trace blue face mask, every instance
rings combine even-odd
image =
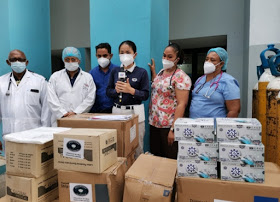
[[[21,62],[15,61],[17,62],[11,62],[11,67],[14,72],[18,73],[22,73],[26,68],[26,62]]]

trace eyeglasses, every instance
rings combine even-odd
[[[74,57],[68,57],[64,58],[65,63],[66,62],[71,62],[69,61],[74,62],[78,62],[78,59]]]
[[[27,60],[24,58],[9,58],[10,63],[11,62],[15,62],[17,61],[21,62],[25,62]]]

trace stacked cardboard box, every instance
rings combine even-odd
[[[236,118],[217,118],[217,139],[219,142],[219,159],[221,163],[221,179],[224,180],[237,181],[241,181],[257,183],[264,183],[264,147],[261,141],[261,125],[257,119],[243,118],[244,119]]]
[[[105,115],[103,114],[93,114],[87,113],[89,114],[81,114],[65,118],[60,119],[59,118],[57,122],[59,127],[83,128],[108,129],[117,129],[117,157],[125,157],[133,163],[135,161],[133,153],[134,154],[139,142],[138,133],[138,115],[132,115],[132,118],[128,120],[114,120],[114,121],[91,118],[100,115]],[[112,115],[111,113],[106,115]]]
[[[207,180],[196,178],[177,177],[176,181],[177,183],[177,190],[178,202],[195,201],[205,202],[222,201],[254,202],[276,202],[280,201],[280,168],[276,164],[265,162],[265,170],[266,178],[265,182],[261,184],[257,183],[252,183],[229,181],[224,181],[217,179],[211,179]]]
[[[181,118],[176,120],[174,125],[175,129],[175,141],[179,141],[178,146],[178,155],[177,159],[178,169],[178,176],[192,177],[211,178],[217,178],[217,169],[218,149],[218,145],[215,141],[214,126],[214,119],[212,118],[191,119],[187,118]]]
[[[155,156],[142,154],[137,159],[125,175],[125,181],[124,196],[123,201],[126,202],[139,201],[160,202],[171,202],[172,198],[174,194],[173,186],[176,173],[176,160],[169,159]]]
[[[117,133],[115,129],[81,129],[76,128],[63,132],[54,134],[54,168],[58,170],[65,170],[85,172],[92,173],[101,173],[117,161]]]
[[[30,201],[34,202],[41,201],[39,202],[52,201],[58,197],[58,186],[57,171],[53,169],[53,133],[63,131],[69,130],[69,128],[47,128],[43,127],[35,129],[11,134],[5,136],[6,146],[6,168],[7,174],[6,178],[7,196],[7,201]]]
[[[124,158],[118,157],[118,161],[100,174],[92,173],[81,172],[60,170],[58,171],[59,193],[59,201],[63,202],[68,201],[78,201],[97,202],[101,201],[112,202],[117,202],[122,201],[123,196],[124,184],[124,176],[127,170],[126,159]]]
[[[124,182],[124,174],[127,169],[127,162],[125,158],[117,159],[117,133],[116,129],[93,129],[75,128],[68,131],[54,134],[54,167],[58,169],[59,191],[59,201],[86,201],[90,202],[97,201],[121,201],[122,199]]]

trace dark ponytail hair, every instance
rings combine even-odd
[[[177,58],[179,57],[180,59],[177,64],[179,65],[183,63],[184,56],[184,52],[183,52],[178,44],[174,43],[170,43],[166,48],[168,47],[172,47],[176,53]]]
[[[131,47],[135,54],[137,51],[136,46],[134,42],[129,40],[125,40],[127,41],[123,41],[119,46],[119,50],[120,52],[120,47],[124,44],[129,45],[127,46]]]

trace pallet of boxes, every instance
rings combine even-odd
[[[134,155],[135,157],[135,152],[139,142],[138,133],[138,115],[124,115],[102,114],[98,114],[86,113],[84,114],[74,115],[74,116],[58,119],[57,123],[59,127],[83,128],[116,129],[117,131],[117,157],[123,157],[127,158],[129,168],[135,160]]]
[[[117,129],[98,129],[74,128],[70,130],[54,134],[54,168],[58,170],[59,201],[64,202],[68,201],[83,202],[118,202],[123,200],[124,176],[127,169],[127,163],[126,158],[117,157]]]
[[[178,202],[185,201],[217,201],[221,200],[232,201],[276,201],[280,200],[280,168],[275,164],[264,162],[264,147],[261,141],[261,125],[257,119],[245,118],[220,118],[214,119],[208,118],[194,119],[182,118],[175,121],[175,139],[179,141],[177,165],[178,163],[177,190]]]
[[[5,141],[6,163],[6,201],[13,202],[50,202],[58,198],[58,177],[57,172],[53,167],[53,133],[69,130],[69,128],[51,128],[44,127],[11,134],[4,136]]]

